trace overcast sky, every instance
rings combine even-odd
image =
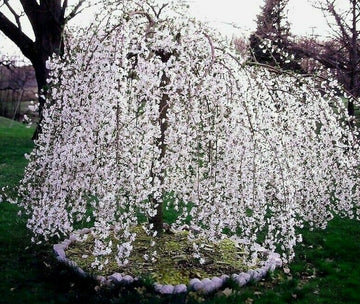
[[[247,33],[253,31],[256,27],[256,17],[260,11],[260,7],[264,4],[264,0],[215,0],[211,1],[207,0],[188,0],[191,4],[191,11],[195,16],[208,21],[223,32],[229,35],[236,35],[239,33],[243,32]],[[327,28],[325,20],[321,12],[313,7],[308,0],[290,0],[288,7],[288,14],[293,34],[304,35],[309,34],[315,31],[315,34],[326,35],[327,31]],[[225,23],[232,23],[238,26],[240,30],[238,30]]]
[[[213,26],[217,28],[222,32],[230,37],[246,35],[255,29],[256,25],[255,20],[260,11],[260,6],[264,4],[264,0],[188,0],[190,7],[190,14],[203,20],[208,22]],[[328,28],[321,12],[313,7],[309,2],[315,0],[290,0],[288,8],[288,12],[292,33],[299,35],[307,35],[312,33],[324,36],[328,34]],[[13,54],[17,50],[15,46],[2,36],[0,42],[0,52],[4,54]],[[78,20],[84,22],[84,18],[87,18],[87,13],[77,16]],[[344,3],[348,0],[336,0],[340,3]],[[233,23],[236,27],[229,25]]]

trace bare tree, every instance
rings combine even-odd
[[[327,68],[332,69],[341,83],[351,96],[355,98],[360,97],[360,42],[359,38],[360,32],[360,0],[348,0],[348,7],[341,9],[336,0],[318,0],[316,7],[322,10],[327,19],[329,25],[332,31],[332,39],[322,43],[313,39],[305,39],[292,45],[291,48],[303,57],[313,58]],[[355,114],[353,101],[350,99],[348,103],[348,112],[352,117]]]
[[[29,59],[34,68],[39,92],[39,110],[40,122],[42,117],[42,111],[45,101],[41,94],[46,94],[46,80],[48,75],[48,71],[46,67],[46,60],[53,54],[61,54],[62,50],[62,39],[64,27],[66,22],[78,14],[83,8],[85,0],[78,0],[77,4],[70,8],[70,12],[66,14],[68,7],[68,0],[19,0],[22,9],[17,9],[11,4],[9,0],[2,0],[0,15],[0,30],[17,45],[25,57]],[[35,38],[35,42],[23,31],[23,17],[27,18],[30,22]],[[33,137],[36,138],[40,130],[39,125]],[[14,22],[7,16],[12,16]]]

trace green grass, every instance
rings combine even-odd
[[[149,280],[148,285],[120,286],[114,289],[98,289],[94,280],[81,278],[65,267],[56,263],[53,257],[50,245],[36,246],[30,243],[30,235],[25,226],[25,220],[17,215],[19,210],[16,206],[5,202],[0,204],[0,303],[4,304],[95,303],[186,303],[197,303],[201,300],[205,303],[302,303],[306,304],[321,303],[360,303],[360,241],[360,223],[353,220],[335,218],[329,225],[328,230],[304,231],[304,242],[296,248],[296,259],[289,266],[290,274],[278,269],[264,280],[242,288],[231,285],[214,295],[203,296],[192,293],[186,296],[159,296],[154,293]],[[9,186],[10,191],[18,184],[26,164],[24,153],[31,151],[33,145],[30,139],[34,131],[20,124],[0,117],[0,186]]]
[[[1,117],[0,118],[0,189],[5,186],[9,186],[12,187],[16,185],[22,176],[24,168],[26,164],[26,160],[23,155],[30,152],[33,147],[33,142],[30,140],[34,130],[33,128],[28,128],[23,124]]]

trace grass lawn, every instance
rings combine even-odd
[[[154,293],[150,285],[126,287],[120,286],[112,290],[99,290],[94,280],[80,278],[67,268],[57,264],[53,257],[50,245],[39,247],[30,243],[30,235],[25,226],[25,220],[18,215],[19,208],[4,201],[0,206],[0,303],[23,304],[77,303],[200,303],[268,303],[360,303],[360,241],[360,223],[352,220],[337,218],[330,223],[328,229],[324,231],[304,232],[304,242],[297,247],[295,260],[284,270],[278,270],[271,274],[264,280],[239,289],[229,284],[228,288],[214,295],[202,296],[192,293],[186,296],[159,296]],[[28,129],[23,125],[0,117],[0,188],[7,185],[12,193],[22,175],[26,161],[23,154],[31,151],[33,144],[30,139],[34,129]]]

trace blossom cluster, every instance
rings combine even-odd
[[[107,6],[115,12],[112,19],[101,18],[96,27],[71,33],[64,56],[52,59],[47,63],[52,75],[49,80],[50,91],[42,125],[42,132],[33,151],[20,188],[21,204],[30,216],[27,224],[38,240],[67,235],[82,224],[91,225],[95,239],[93,267],[102,267],[108,255],[115,254],[120,265],[126,264],[136,238],[134,227],[140,225],[156,240],[156,232],[151,223],[141,223],[141,218],[151,219],[159,213],[158,205],[178,211],[178,217],[172,225],[175,229],[190,221],[190,238],[220,240],[227,231],[247,241],[250,245],[260,242],[267,248],[281,252],[285,261],[293,258],[295,244],[302,239],[296,230],[305,224],[324,228],[335,213],[359,218],[358,129],[350,124],[342,99],[334,93],[334,84],[324,83],[325,89],[319,90],[315,79],[284,73],[276,73],[263,67],[247,66],[222,37],[207,26],[180,13],[169,6],[156,15],[156,5],[147,6],[152,2],[125,1],[124,8]],[[152,242],[144,256],[147,260],[156,260]],[[116,247],[109,239],[110,233],[120,240]]]

